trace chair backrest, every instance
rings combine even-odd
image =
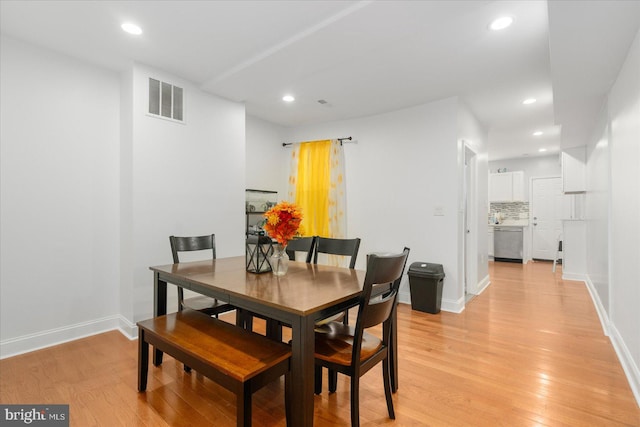
[[[350,256],[349,268],[354,269],[361,239],[360,238],[350,239],[341,239],[317,237],[316,249],[314,255],[314,264],[317,264],[318,257],[318,253],[322,253],[334,255]]]
[[[179,252],[210,250],[212,251],[212,258],[216,259],[215,233],[210,235],[189,237],[184,237],[170,236],[170,242],[174,263],[179,263]]]
[[[360,301],[354,341],[353,362],[360,360],[360,351],[363,333],[365,329],[390,321],[390,317],[396,301],[401,280],[410,250],[406,246],[401,254],[385,255],[369,254],[365,279]],[[384,285],[391,286],[391,290],[380,297],[376,296],[372,300],[372,291],[376,285],[380,286]],[[387,325],[383,330],[383,343],[388,346],[390,329]]]
[[[293,239],[288,243],[286,248],[286,252],[290,260],[295,261],[295,256],[296,252],[306,252],[306,257],[305,262],[310,263],[313,255],[316,243],[316,236],[312,237],[302,237]]]

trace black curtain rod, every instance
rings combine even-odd
[[[350,137],[341,138],[337,138],[338,142],[339,140],[341,144],[341,146],[344,141],[351,141],[352,139],[351,135]],[[283,148],[284,147],[289,146],[294,144],[296,143],[282,143]]]

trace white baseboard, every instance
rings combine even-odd
[[[461,313],[465,308],[465,298],[463,297],[457,300],[443,299],[441,303],[441,310],[456,313]]]
[[[411,305],[410,293],[407,291],[399,291],[398,296],[398,302],[406,304]]]
[[[580,273],[566,272],[563,269],[562,278],[564,280],[582,281],[586,282],[587,281],[587,277],[584,273]]]
[[[76,324],[44,331],[36,333],[0,341],[0,359],[6,358],[33,351],[67,342],[113,330],[118,330],[129,339],[137,338],[137,326],[120,315],[114,315],[102,318]]]
[[[478,284],[477,286],[478,292],[475,294],[478,295],[482,294],[487,287],[491,284],[489,275],[486,275]]]
[[[622,337],[617,330],[615,326],[611,321],[593,284],[588,274],[584,281],[589,292],[600,320],[604,335],[609,337],[618,358],[624,371],[637,403],[640,407],[640,371]],[[567,279],[571,281],[576,279]]]
[[[601,325],[605,336],[610,336],[610,321],[607,313],[604,307],[596,290],[594,285],[589,276],[586,276],[585,284],[589,292],[600,320]]]
[[[622,366],[637,403],[640,407],[640,371],[623,339],[613,324],[611,324],[609,328],[609,336],[615,351]]]

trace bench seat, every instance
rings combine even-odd
[[[260,335],[192,310],[184,310],[179,312],[165,315],[138,322],[139,333],[138,388],[140,392],[146,391],[149,360],[149,345],[152,345],[236,394],[237,398],[237,427],[251,426],[251,399],[252,393],[285,374],[285,387],[287,395],[291,353],[290,347],[283,343],[274,341]]]

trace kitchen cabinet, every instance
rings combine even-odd
[[[565,149],[561,154],[561,163],[563,190],[564,193],[586,192],[586,147],[577,147],[575,148]]]
[[[489,202],[499,202],[524,201],[524,171],[515,171],[513,172],[495,173],[489,174]]]

